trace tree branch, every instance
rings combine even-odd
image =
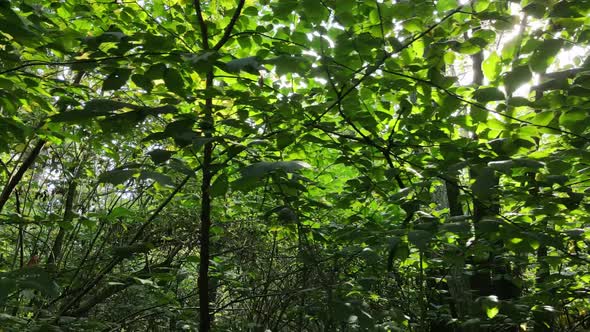
[[[139,52],[141,53],[136,53],[124,55],[92,59],[86,59],[66,61],[61,62],[57,61],[56,62],[44,61],[30,61],[15,67],[0,71],[0,75],[1,75],[17,71],[26,68],[36,66],[66,66],[78,64],[90,63],[94,63],[117,60],[122,59],[128,58],[136,56],[149,55],[168,55],[174,52]]]
[[[311,125],[317,124],[320,120],[343,100],[347,96],[353,91],[368,77],[377,71],[392,55],[396,54],[409,47],[418,40],[422,38],[455,14],[459,12],[464,6],[460,6],[448,14],[447,14],[436,23],[432,25],[422,32],[416,35],[398,49],[397,49],[392,52],[386,52],[385,55],[374,64],[361,67],[360,71],[365,70],[364,74],[358,79],[352,78],[353,84],[347,89],[342,89],[340,93],[340,97],[326,108],[326,110],[316,117],[313,121]]]
[[[245,2],[245,0],[240,0],[236,9],[229,23],[226,27],[224,33],[224,34],[221,39],[217,42],[213,48],[214,50],[218,50],[230,39],[232,30],[238,19],[244,6]]]
[[[200,28],[201,38],[203,44],[202,46],[204,50],[208,50],[209,48],[208,35],[208,30],[207,25],[203,17],[201,5],[200,0],[194,0],[194,4],[198,22]]]

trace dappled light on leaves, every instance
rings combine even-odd
[[[584,1],[524,1],[456,0],[412,1],[308,0],[0,1],[0,331],[579,331],[588,329],[589,248],[590,80],[590,5]]]

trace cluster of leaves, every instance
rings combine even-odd
[[[585,1],[431,0],[408,1],[306,0],[0,1],[0,179],[4,185],[0,198],[0,324],[6,331],[41,330],[190,330],[249,331],[419,331],[578,330],[587,327],[590,316],[589,221],[590,107],[590,3]],[[210,303],[198,303],[205,291]]]

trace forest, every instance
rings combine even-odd
[[[474,332],[481,331],[590,331],[590,0],[0,0],[0,331],[113,331],[128,332],[201,331],[301,332],[340,331]]]

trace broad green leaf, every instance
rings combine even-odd
[[[175,69],[171,68],[166,68],[163,74],[163,77],[166,87],[171,91],[181,95],[184,93],[184,81],[179,71]]]
[[[159,172],[154,171],[143,170],[140,174],[139,179],[150,179],[155,181],[159,183],[160,185],[165,186],[174,186],[172,179],[168,176]]]
[[[60,291],[59,287],[52,278],[50,274],[43,268],[36,266],[28,266],[21,269],[3,274],[0,274],[0,280],[7,278],[16,281],[16,287],[12,289],[19,290],[32,289],[40,292],[44,295],[50,297],[58,296]],[[0,296],[0,302],[2,299]],[[12,284],[10,287],[15,285]]]
[[[524,7],[523,6],[523,11],[527,14],[536,18],[541,18],[545,15],[546,9],[546,5],[542,3],[536,2],[532,2]]]
[[[259,162],[245,167],[240,170],[243,177],[250,178],[257,178],[265,176],[272,172],[278,171],[282,171],[288,173],[292,173],[304,168],[309,168],[312,166],[302,161],[278,161],[276,162]]]
[[[532,121],[531,122],[537,125],[539,125],[546,126],[550,124],[555,117],[556,113],[555,111],[551,110],[547,111],[544,111],[536,114]]]
[[[580,10],[581,8],[576,5],[576,2],[563,1],[559,1],[554,5],[552,10],[550,13],[550,17],[561,18],[568,18],[585,17],[584,12]],[[586,9],[585,11],[587,15],[588,10],[586,4]]]
[[[145,73],[146,78],[150,79],[151,80],[162,79],[167,68],[165,64],[159,63],[158,63],[149,67],[149,68]]]
[[[562,113],[559,119],[559,124],[568,130],[576,132],[582,132],[587,129],[590,125],[590,118],[587,111],[579,109],[580,110],[573,110]]]
[[[483,48],[494,42],[496,39],[496,34],[493,30],[485,29],[479,29],[473,33],[473,37],[469,39],[472,43],[477,45]]]
[[[292,134],[288,132],[284,132],[277,135],[277,149],[281,150],[292,144],[295,140],[295,136]]]
[[[153,162],[156,164],[161,164],[167,161],[176,152],[160,149],[155,149],[149,152],[148,153],[148,154]]]
[[[131,258],[134,254],[147,253],[155,247],[150,243],[134,243],[136,244],[118,246],[114,247],[112,252],[114,256],[125,258]]]
[[[486,78],[491,82],[494,82],[499,76],[502,70],[501,59],[496,52],[491,52],[489,56],[483,61],[482,65],[482,69]]]
[[[500,302],[497,296],[495,295],[492,295],[480,298],[483,307],[486,311],[486,314],[490,319],[495,317],[499,312],[499,306]]]
[[[116,185],[122,184],[133,177],[137,172],[137,170],[131,169],[115,169],[101,174],[98,179],[98,182],[103,183],[110,183]]]
[[[94,99],[85,103],[83,110],[75,110],[64,112],[57,114],[50,119],[54,122],[79,122],[101,116],[108,115],[115,111],[125,108],[136,109],[135,105],[128,103],[105,99]]]
[[[10,89],[12,88],[14,84],[11,80],[3,78],[0,78],[0,88],[9,90]]]
[[[545,163],[540,161],[526,158],[520,158],[515,160],[515,162],[518,167],[522,167],[527,168],[534,171],[538,171],[541,168],[545,167]]]
[[[476,12],[481,12],[485,10],[489,7],[490,3],[490,0],[475,0],[473,3],[473,8],[475,11]]]
[[[512,160],[504,160],[500,161],[497,161],[489,162],[487,166],[495,170],[505,172],[505,173],[510,171],[514,166],[515,162]]]
[[[431,240],[433,236],[433,234],[427,231],[423,230],[413,230],[408,233],[408,240],[418,248],[421,250],[427,249],[426,248],[428,244]]]
[[[51,117],[51,121],[56,122],[80,122],[91,119],[96,117],[103,116],[110,114],[108,111],[100,111],[92,112],[77,110],[72,110],[74,111],[69,111],[57,114]]]
[[[446,11],[454,9],[458,7],[458,3],[457,0],[438,0],[436,5],[437,11],[442,12],[446,12]]]
[[[497,179],[493,169],[488,167],[484,167],[479,171],[474,183],[472,184],[471,188],[473,192],[478,198],[483,199],[487,199],[491,197],[495,189],[494,189],[497,184]]]
[[[590,88],[588,88],[578,85],[572,85],[568,90],[568,95],[571,96],[585,97],[589,95],[590,93]]]
[[[508,94],[510,95],[517,89],[522,85],[529,82],[532,78],[532,74],[528,66],[524,65],[525,66],[519,66],[515,68],[511,71],[505,74],[504,79],[504,84],[506,88]]]
[[[126,108],[136,109],[137,106],[129,103],[108,99],[94,99],[85,103],[84,107],[84,111],[89,112],[103,112],[105,111],[110,112]]]
[[[106,91],[111,90],[117,90],[121,88],[126,83],[129,78],[131,74],[131,70],[119,68],[114,71],[108,75],[104,81],[102,86],[102,90]]]
[[[173,138],[176,145],[183,147],[188,145],[192,143],[202,135],[193,130],[193,127],[195,123],[195,120],[189,118],[185,119],[180,119],[172,122],[167,125],[163,133],[154,133],[144,139],[146,140],[151,139],[155,139],[157,140],[165,138]]]
[[[133,212],[129,209],[121,206],[117,206],[119,207],[114,208],[109,215],[108,214],[109,219],[113,220],[120,217],[124,217],[133,215]]]
[[[135,84],[148,92],[149,92],[153,89],[153,84],[150,78],[145,75],[137,74],[131,75],[131,79]]]
[[[469,222],[445,222],[445,223],[441,225],[440,229],[444,231],[449,232],[456,234],[469,234],[471,231],[471,226]]]
[[[539,45],[530,58],[529,63],[532,70],[536,72],[545,72],[548,67],[554,62],[556,56],[562,48],[563,42],[562,40],[553,39],[549,39],[543,41],[541,45]]]
[[[261,64],[259,60],[256,56],[251,56],[253,57],[248,57],[239,59],[235,59],[230,61],[225,64],[225,68],[228,72],[235,73],[242,71],[257,75],[261,68]]]
[[[573,83],[575,85],[577,85],[585,88],[590,89],[590,71],[586,71],[577,75]]]
[[[403,199],[407,197],[408,195],[414,191],[415,190],[411,187],[405,187],[407,188],[403,188],[395,194],[391,195],[389,199],[393,202],[398,202]]]
[[[305,58],[301,56],[280,55],[280,56],[273,58],[268,59],[263,62],[265,63],[277,66],[277,73],[281,75],[283,74],[294,73],[304,74],[310,69],[311,63]]]
[[[499,307],[495,306],[491,307],[486,308],[486,313],[487,317],[491,319],[495,317],[499,312]]]
[[[546,165],[544,163],[536,160],[524,158],[517,159],[505,160],[489,162],[488,165],[489,168],[507,173],[513,168],[520,168],[518,167],[526,168],[531,170],[536,171],[540,168],[542,168]]]
[[[169,166],[174,170],[186,175],[194,175],[194,171],[189,167],[188,167],[186,163],[179,159],[175,158],[171,158],[168,163]]]
[[[213,65],[215,61],[219,59],[220,55],[217,51],[208,50],[206,51],[200,52],[196,54],[192,54],[184,56],[184,60],[190,63],[192,68],[198,72],[205,73],[210,70],[211,70]]]
[[[481,88],[475,91],[473,95],[475,99],[479,102],[485,103],[491,101],[496,101],[505,100],[505,96],[503,92],[496,88],[492,87],[487,87],[489,88]]]
[[[211,187],[210,192],[212,197],[224,196],[227,192],[229,188],[229,183],[227,175],[221,173],[213,183]]]
[[[507,100],[507,104],[510,106],[519,107],[525,106],[529,106],[532,104],[531,103],[527,98],[521,97],[512,97]]]
[[[329,13],[325,6],[322,5],[322,3],[314,0],[302,0],[302,5],[303,11],[305,15],[306,22],[314,22],[318,23],[322,21],[322,20],[326,20],[329,15]]]

